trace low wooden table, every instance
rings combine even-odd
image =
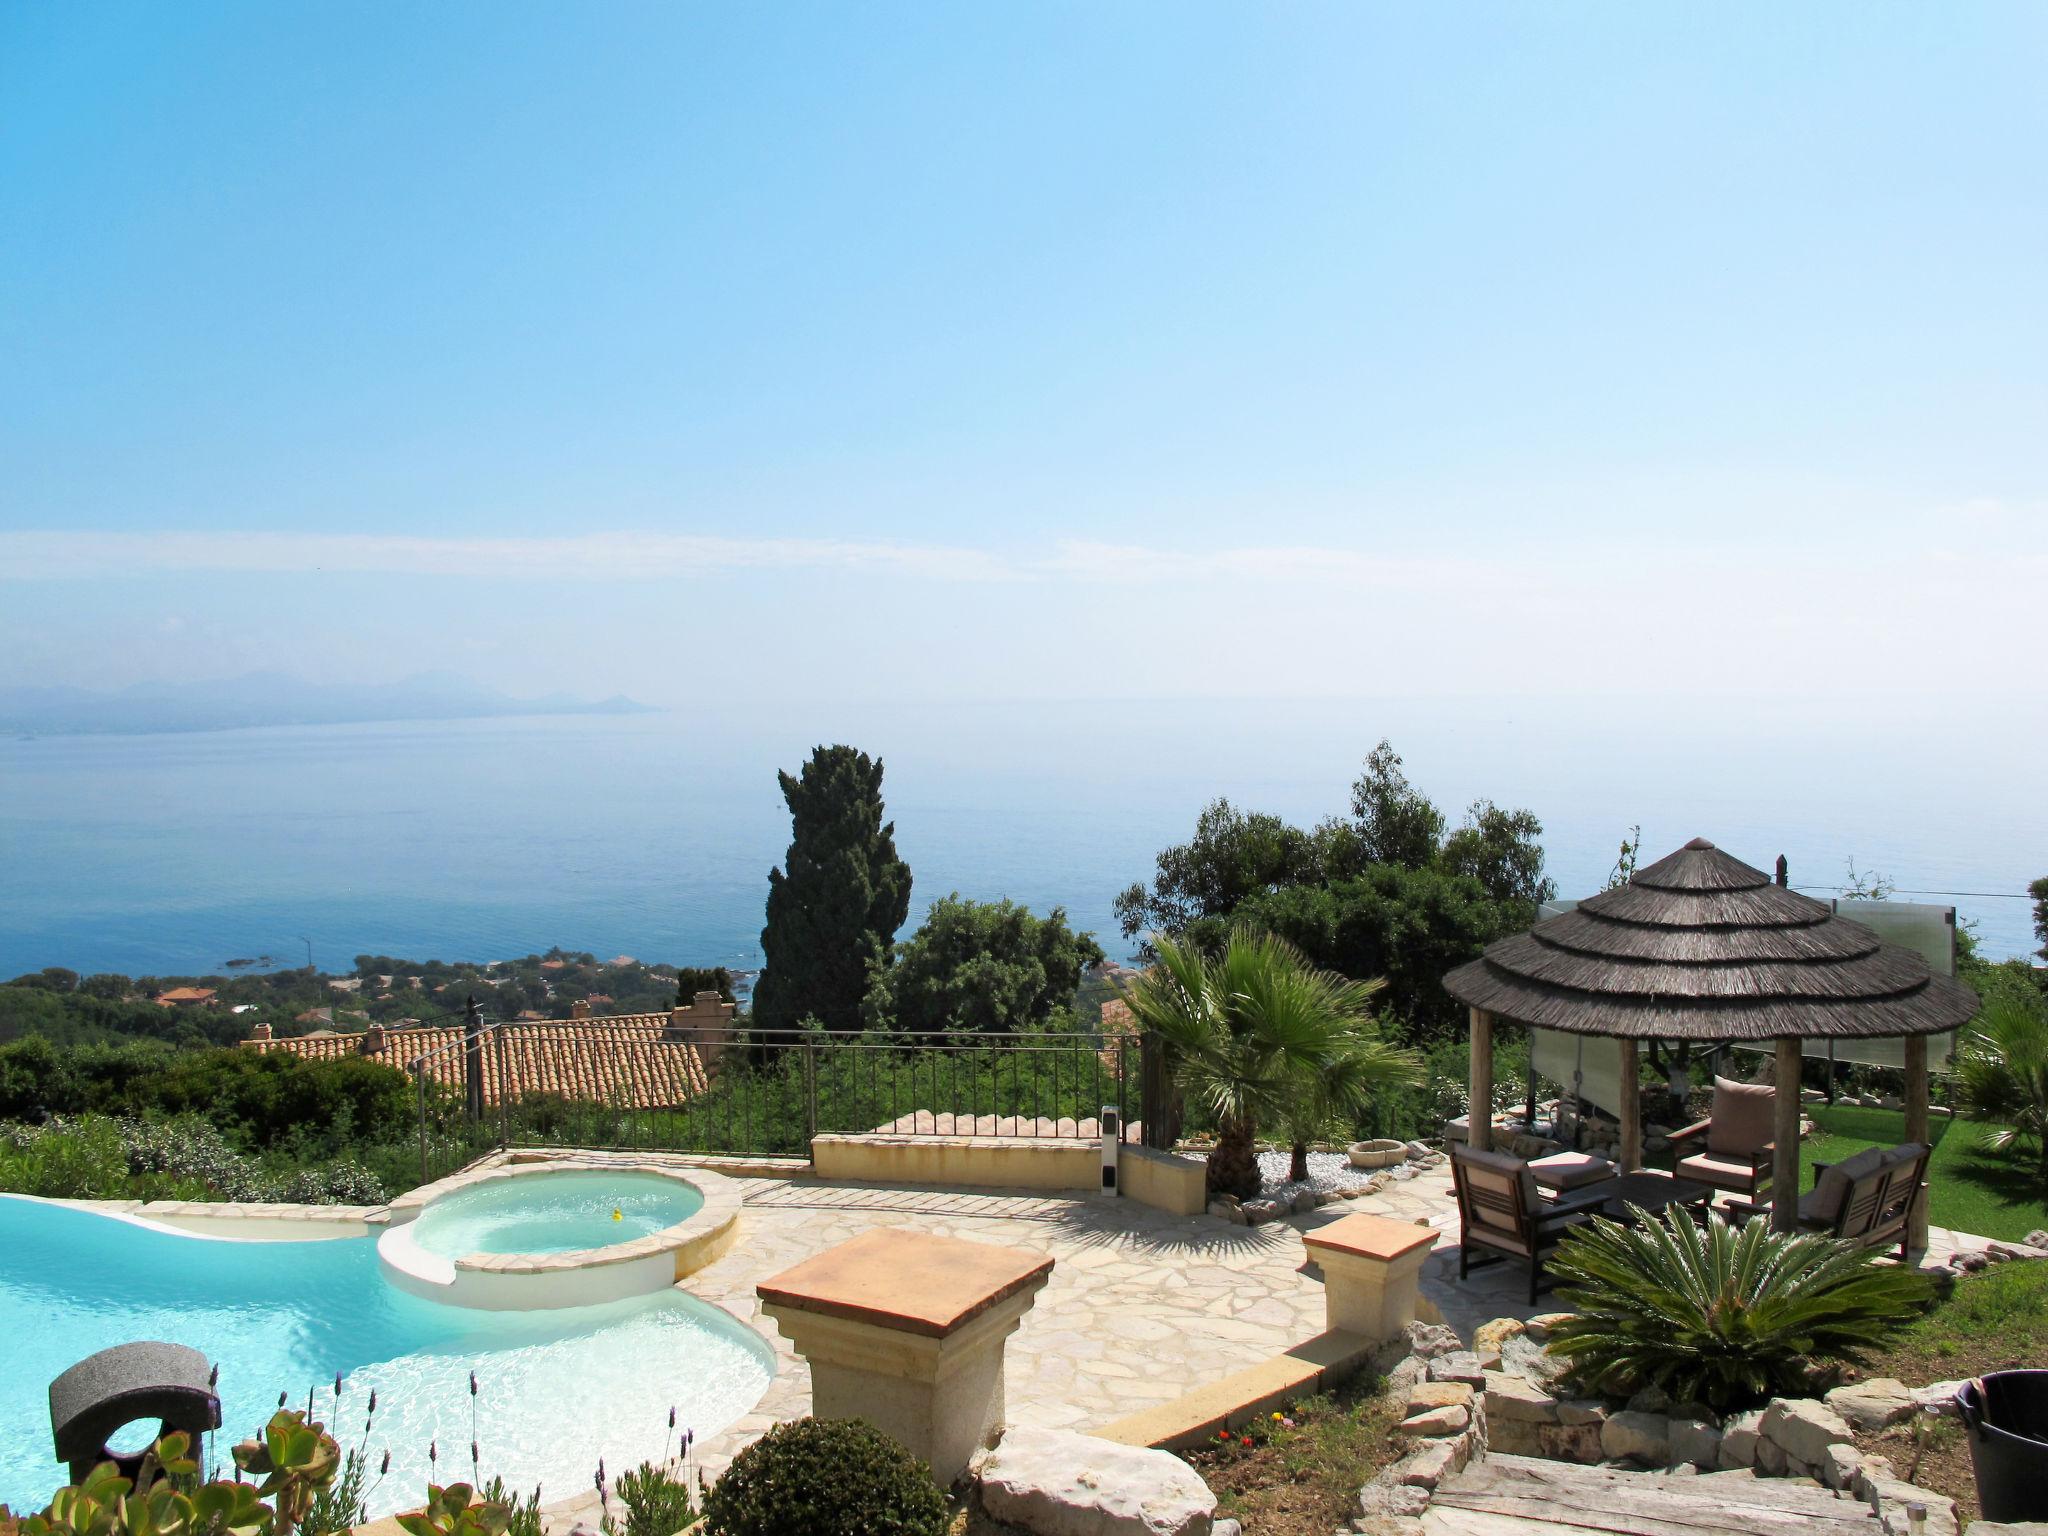
[[[1690,1207],[1697,1218],[1705,1214],[1715,1193],[1711,1186],[1679,1179],[1669,1174],[1655,1171],[1641,1171],[1622,1175],[1592,1187],[1605,1197],[1599,1213],[1619,1222],[1631,1219],[1628,1207],[1635,1206],[1653,1216],[1659,1216],[1671,1205]]]

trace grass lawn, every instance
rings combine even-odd
[[[1917,1388],[1939,1381],[1966,1379],[1998,1370],[2036,1366],[2048,1358],[2048,1261],[2002,1263],[1980,1274],[1961,1277],[1945,1300],[1888,1346],[1871,1354],[1862,1370],[1866,1376],[1891,1376]],[[1955,1419],[1921,1420],[1855,1437],[1862,1448],[1891,1458],[1905,1480],[1955,1498],[1965,1519],[1976,1515],[1975,1490],[1966,1440]]]
[[[1998,1156],[1984,1150],[1985,1123],[1935,1116],[1932,1123],[1935,1146],[1929,1169],[1930,1220],[1934,1225],[2007,1241],[2019,1241],[2031,1230],[2048,1228],[2048,1190],[2027,1156]],[[1853,1106],[1816,1104],[1807,1106],[1818,1132],[1802,1144],[1801,1191],[1813,1188],[1812,1166],[1816,1162],[1834,1163],[1869,1145],[1894,1146],[1904,1140],[1903,1112]]]

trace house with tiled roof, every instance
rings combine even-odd
[[[582,1015],[565,1021],[503,1025],[489,1030],[480,1055],[485,1103],[541,1093],[643,1109],[679,1106],[707,1088],[732,1027],[733,1006],[712,993],[699,993],[689,1009],[594,1019]],[[460,1093],[464,1085],[464,1034],[460,1024],[394,1028],[374,1023],[359,1033],[277,1038],[262,1024],[242,1046],[261,1053],[284,1052],[310,1060],[339,1060],[358,1055],[410,1073],[417,1065],[430,1080]]]
[[[213,1005],[217,996],[216,989],[200,987],[175,987],[160,993],[157,999],[159,1005],[173,1007],[200,1007]]]

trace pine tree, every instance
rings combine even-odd
[[[894,935],[908,916],[911,887],[910,867],[896,855],[892,823],[883,822],[882,762],[844,745],[817,748],[798,776],[777,775],[792,816],[793,832],[783,869],[771,870],[763,934],[764,970],[753,994],[753,1025],[758,1030],[790,1030],[811,1019],[829,1029],[860,1029],[862,1002],[875,972],[887,964]]]

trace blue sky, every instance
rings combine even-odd
[[[2047,13],[2035,6],[699,5],[44,6],[0,0],[0,681],[105,684],[273,667],[350,681],[444,666],[505,687],[622,691],[677,705],[708,692],[837,698],[1617,691],[1683,699],[1824,686],[1785,660],[1850,643],[1871,665],[1851,686],[1932,697],[1958,688],[2038,701],[2039,595],[2048,576]]]

